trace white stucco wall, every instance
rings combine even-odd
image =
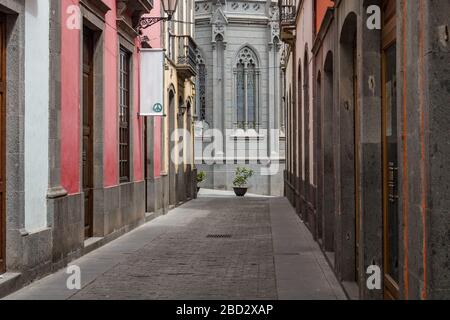
[[[45,228],[47,224],[47,218],[46,197],[48,185],[48,175],[49,167],[48,163],[49,97],[49,0],[25,1],[25,84],[25,211],[25,228],[30,232]]]

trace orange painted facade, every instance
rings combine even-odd
[[[330,0],[316,0],[315,2],[316,22],[316,31],[320,30],[321,25],[325,16],[326,12],[330,7],[334,7],[334,2]]]

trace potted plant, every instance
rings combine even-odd
[[[206,180],[206,176],[205,172],[202,171],[197,174],[197,192],[199,192],[200,188],[198,185],[199,184]]]
[[[247,192],[248,188],[248,179],[253,176],[254,172],[253,170],[247,168],[239,167],[236,169],[236,173],[235,178],[233,182],[233,188],[236,195],[236,196],[240,197],[244,197]]]

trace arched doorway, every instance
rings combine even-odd
[[[319,241],[323,246],[324,235],[323,232],[324,228],[323,223],[324,223],[323,214],[323,187],[322,182],[318,182],[319,176],[319,171],[322,172],[323,164],[322,151],[323,149],[322,134],[322,73],[319,69],[316,79],[315,96],[315,110],[314,112],[315,126],[314,153],[314,160],[316,164],[314,171],[314,179],[317,183],[317,192],[315,200],[317,213],[316,230],[317,237]]]
[[[323,94],[322,123],[322,160],[323,172],[322,176],[323,194],[323,202],[322,206],[323,220],[323,243],[325,252],[335,252],[335,185],[334,138],[333,126],[334,116],[334,67],[333,54],[331,51],[327,54],[324,66],[323,85]]]
[[[177,204],[186,201],[185,168],[184,163],[185,151],[185,137],[183,133],[184,125],[184,112],[186,109],[185,103],[182,96],[180,95],[178,100],[177,125],[177,131],[175,136],[177,147],[176,153],[177,157],[177,160],[175,164],[176,168],[177,200]]]
[[[168,158],[169,164],[169,205],[176,205],[177,201],[176,193],[176,168],[174,160],[171,154],[175,146],[175,142],[172,138],[175,131],[176,118],[175,101],[175,93],[172,89],[169,92],[169,107],[168,111],[169,121],[169,130],[168,134],[169,142],[169,148],[168,152],[169,156]]]
[[[302,88],[303,84],[302,81],[303,77],[302,62],[300,58],[298,62],[297,79],[297,106],[295,106],[295,112],[294,116],[295,128],[296,132],[293,133],[294,139],[294,143],[293,150],[296,150],[297,154],[294,155],[295,161],[295,178],[296,176],[295,184],[298,195],[296,195],[297,203],[297,211],[301,216],[304,221],[306,220],[306,214],[304,208],[304,186],[305,184],[303,178],[303,137],[302,118],[303,92]]]
[[[310,111],[310,84],[309,61],[308,46],[306,46],[305,51],[303,65],[303,95],[304,117],[303,121],[304,141],[304,185],[305,207],[304,209],[306,214],[304,218],[305,224],[312,230],[314,230],[314,209],[312,203],[313,196],[312,195],[311,167],[310,160],[310,146],[311,134]]]
[[[186,199],[191,199],[193,196],[193,189],[192,191],[193,185],[192,183],[193,179],[193,169],[192,167],[193,163],[192,154],[193,156],[192,133],[193,135],[192,128],[192,106],[190,101],[188,99],[186,106],[187,107],[186,112],[186,135],[184,139],[185,158],[186,174]]]
[[[360,221],[359,214],[358,169],[359,121],[358,91],[357,50],[357,18],[356,14],[352,12],[346,18],[342,27],[339,46],[340,68],[339,80],[340,96],[339,106],[340,126],[339,136],[340,138],[340,211],[342,224],[341,229],[342,262],[341,269],[343,280],[348,281],[358,281],[359,261],[359,225]]]

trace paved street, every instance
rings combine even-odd
[[[240,299],[345,299],[345,295],[321,252],[308,231],[298,218],[286,199],[250,196],[239,200],[228,192],[203,190],[199,198],[173,210],[168,214],[152,221],[72,263],[81,268],[82,289],[74,292],[66,288],[67,274],[62,270],[30,285],[5,299]]]

